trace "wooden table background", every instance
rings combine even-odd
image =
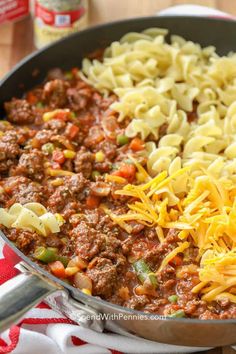
[[[163,9],[173,5],[184,4],[189,3],[207,6],[219,9],[223,11],[228,12],[236,16],[236,0],[157,0],[88,0],[90,7],[90,14],[89,22],[91,25],[95,24],[123,18],[151,15]],[[33,35],[31,19],[29,18],[14,24],[5,24],[0,26],[0,78],[13,66],[20,60],[35,49],[33,43]]]
[[[90,25],[96,24],[124,18],[151,15],[161,10],[170,6],[189,3],[212,7],[232,14],[236,16],[236,0],[191,0],[187,1],[183,0],[89,0],[90,9],[89,20]],[[14,24],[9,23],[0,26],[0,77],[1,77],[22,58],[34,50],[33,39],[32,22],[30,18],[28,18]],[[212,354],[231,354],[235,353],[234,349],[227,347],[210,350],[203,353]]]

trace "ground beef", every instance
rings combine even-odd
[[[160,284],[161,284],[161,288],[164,293],[166,291],[165,282],[167,282],[172,279],[175,278],[176,269],[172,266],[168,264],[162,271],[158,273],[157,279]],[[162,285],[163,284],[165,285]]]
[[[15,172],[15,174],[22,175],[24,175],[28,177],[37,181],[41,181],[43,179],[44,175],[44,162],[43,153],[40,151],[36,150],[32,150],[32,152],[27,153],[23,153],[20,158],[17,166]]]
[[[83,142],[85,146],[91,149],[95,149],[96,151],[97,146],[100,142],[104,140],[105,137],[103,129],[99,126],[98,125],[94,125],[89,129],[88,133]]]
[[[18,143],[17,134],[15,131],[8,131],[1,137],[0,142],[0,172],[4,172],[8,170],[16,161],[16,160],[20,154],[20,147]]]
[[[75,246],[75,253],[81,257],[86,260],[90,260],[98,254],[101,250],[105,248],[106,236],[100,232],[89,226],[85,221],[81,221],[72,231],[71,238]]]
[[[166,298],[160,298],[158,299],[152,299],[152,301],[148,303],[146,303],[144,308],[142,308],[143,311],[148,312],[155,313],[163,315],[166,305],[168,305],[168,299]]]
[[[64,131],[66,127],[66,122],[62,120],[58,119],[52,119],[50,120],[44,124],[44,128],[52,132],[54,133],[52,134],[62,134]]]
[[[43,129],[39,131],[38,131],[33,139],[37,141],[37,145],[41,146],[49,142],[50,142],[51,139],[53,135],[53,132],[49,130]]]
[[[204,301],[198,299],[194,299],[194,300],[187,301],[187,302],[185,305],[184,310],[186,314],[191,316],[192,317],[198,317],[204,313],[206,311],[207,307],[207,303]]]
[[[94,170],[95,170],[101,173],[101,174],[105,173],[109,173],[111,171],[112,167],[112,163],[108,161],[100,163],[95,163],[94,166]]]
[[[10,240],[13,242],[15,242],[17,247],[18,247],[22,250],[28,253],[28,251],[33,251],[37,245],[41,246],[45,244],[45,239],[44,237],[37,234],[37,233],[26,230],[13,229],[9,229],[5,231],[5,232]]]
[[[219,319],[229,319],[236,318],[236,307],[235,303],[231,303],[229,307],[228,307],[226,311],[224,308],[221,308],[220,315],[219,314]]]
[[[52,212],[56,212],[57,211],[62,212],[71,199],[71,194],[69,189],[68,188],[68,187],[61,185],[63,186],[59,186],[52,195],[50,195],[47,201],[48,207],[50,208]]]
[[[127,255],[131,252],[133,243],[133,238],[134,237],[130,236],[126,238],[125,238],[122,243],[122,250],[123,254]]]
[[[121,245],[121,241],[117,239],[117,238],[110,235],[108,237],[106,234],[106,238],[105,249],[101,254],[102,257],[113,259],[115,261],[117,260],[118,256],[118,252],[120,251]],[[120,260],[123,264],[123,260],[121,258]]]
[[[100,94],[98,92],[94,92],[93,95],[93,100],[94,100],[96,104],[100,109],[105,111],[110,110],[110,105],[116,101],[117,99],[116,95],[110,95],[109,97],[105,98]],[[106,114],[108,113],[107,111]]]
[[[156,245],[151,249],[147,249],[144,253],[144,260],[154,269],[158,268],[164,256],[172,250],[172,248],[177,247],[178,235],[178,234],[177,230],[171,229],[170,229],[163,243]]]
[[[26,100],[22,99],[17,99],[13,98],[10,102],[6,102],[5,104],[5,108],[7,115],[9,121],[13,123],[22,124],[29,124],[34,122],[36,116],[35,115],[33,110],[31,106]]]
[[[131,297],[129,301],[126,302],[125,306],[132,309],[138,310],[142,310],[144,306],[150,302],[150,301],[146,295],[135,295]]]
[[[23,185],[19,186],[19,191],[15,197],[15,201],[21,203],[21,204],[25,204],[31,202],[37,202],[39,203],[43,201],[44,197],[44,191],[43,187],[38,184],[39,183],[32,182],[25,186]]]
[[[8,197],[3,188],[0,186],[0,208],[3,207],[5,207],[6,203],[7,203]]]
[[[108,159],[110,160],[114,159],[117,155],[117,145],[115,143],[108,141],[104,140],[97,146],[96,150],[99,151],[103,151]]]
[[[46,192],[43,186],[35,182],[33,182],[29,179],[25,177],[19,176],[14,176],[16,177],[11,177],[5,180],[4,183],[4,189],[11,199],[10,198],[8,207],[16,202],[22,203],[20,204],[25,204],[29,202],[43,202]]]
[[[219,315],[210,311],[211,310],[206,310],[204,313],[199,316],[199,319],[206,320],[210,320],[219,319]]]
[[[56,189],[50,196],[47,203],[51,210],[56,212],[57,210],[62,211],[71,203],[76,202],[76,203],[80,200],[84,199],[84,197],[86,193],[86,187],[88,186],[88,182],[83,176],[81,173],[77,173],[70,177],[64,178],[64,183],[60,186],[56,188]],[[74,207],[76,207],[75,204]]]
[[[69,107],[74,111],[79,111],[86,108],[91,98],[91,89],[87,88],[69,88],[67,91],[67,96],[69,103]]]
[[[46,83],[43,90],[43,99],[50,107],[55,108],[59,108],[64,107],[67,103],[67,97],[66,92],[69,86],[69,84],[65,81],[59,79],[55,79]]]
[[[111,220],[109,216],[104,213],[103,211],[99,211],[98,218],[98,220],[95,226],[97,230],[104,232],[107,236],[108,237],[114,236],[118,237],[119,233],[119,230],[116,224]]]
[[[91,152],[87,151],[85,147],[81,147],[81,148],[77,153],[74,162],[74,168],[75,172],[79,173],[81,172],[85,178],[90,178],[93,168],[94,156]]]
[[[144,225],[136,221],[130,221],[128,224],[132,227],[131,234],[135,235],[140,233],[145,227]]]
[[[92,280],[93,286],[93,294],[99,296],[101,296],[106,299],[106,298],[110,297],[114,290],[117,284],[117,274],[116,267],[111,261],[111,260],[99,257],[98,256],[96,260],[93,264],[92,268],[87,270],[87,274],[90,278]]]
[[[60,238],[56,235],[52,234],[53,235],[48,235],[46,239],[46,245],[50,247],[56,248],[60,248],[64,245]]]
[[[21,176],[17,176],[15,177],[9,177],[4,180],[3,181],[4,189],[7,191],[5,192],[12,194],[16,188],[17,190],[19,186],[19,185],[23,184],[26,185],[31,182],[30,181],[28,178]]]
[[[197,275],[191,276],[192,275],[188,275],[186,278],[182,279],[180,279],[177,283],[176,290],[179,295],[183,297],[185,302],[192,300],[195,298],[195,293],[194,295],[191,291],[193,287],[199,283],[199,279]],[[175,273],[175,269],[174,268],[173,274]],[[165,278],[166,280],[166,275]]]
[[[82,173],[77,173],[68,178],[65,178],[64,185],[69,188],[69,189],[72,194],[76,194],[77,199],[78,198],[78,194],[84,191],[85,187],[89,186],[88,185],[88,182],[84,177]]]

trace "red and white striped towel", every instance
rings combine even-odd
[[[125,354],[123,353],[138,354],[191,353],[202,350],[205,350],[209,348],[194,348],[166,345],[153,342],[137,338],[130,338],[111,333],[98,333],[88,329],[78,326],[46,305],[47,304],[42,303],[35,308],[29,311],[21,323],[11,328],[0,335],[0,353],[27,354],[43,354],[41,353],[53,354]],[[0,244],[0,285],[17,274],[18,270],[13,267],[20,261],[7,244]],[[232,17],[220,11],[201,6],[187,5],[180,5],[162,11],[157,15],[184,15],[209,16],[231,18]]]

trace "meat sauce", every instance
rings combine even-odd
[[[8,208],[15,203],[37,202],[43,204],[49,211],[60,214],[66,221],[58,234],[54,234],[44,237],[29,230],[10,229],[2,228],[7,237],[25,254],[54,274],[82,289],[90,289],[90,293],[112,303],[142,311],[175,317],[185,317],[205,319],[215,319],[236,318],[236,305],[228,301],[206,303],[190,290],[199,282],[198,273],[198,265],[194,248],[189,250],[189,257],[177,256],[158,274],[155,289],[149,281],[142,282],[132,263],[141,259],[153,273],[157,269],[164,257],[176,247],[179,240],[177,230],[169,230],[163,243],[159,243],[155,230],[134,221],[129,223],[132,230],[129,234],[111,220],[102,207],[105,202],[112,209],[127,212],[129,198],[113,193],[129,182],[136,183],[136,167],[128,157],[129,154],[139,159],[138,149],[143,149],[138,140],[134,141],[123,139],[126,123],[118,124],[116,114],[108,108],[116,98],[113,94],[106,98],[79,78],[77,68],[65,73],[57,68],[49,73],[44,84],[27,93],[23,99],[14,98],[9,102],[5,102],[6,120],[0,122],[0,207]],[[55,272],[55,261],[47,263],[36,259],[35,252],[40,247],[56,249],[61,258],[57,262],[69,264],[71,269],[77,267],[81,270],[75,274],[71,271]],[[120,177],[120,182],[108,181],[103,177],[107,174]],[[43,119],[44,114],[54,111],[54,116]],[[67,171],[68,175],[58,175],[57,171]]]

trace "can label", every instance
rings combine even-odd
[[[2,23],[8,21],[14,21],[19,19],[29,14],[29,0],[0,0],[0,23]]]
[[[58,12],[50,10],[44,7],[36,1],[35,6],[35,15],[36,17],[41,19],[45,25],[53,26],[61,28],[62,27],[70,27],[77,21],[85,14],[85,8],[81,6],[81,7],[75,10]]]
[[[35,17],[34,21],[35,39],[35,44],[38,49],[52,42],[84,28],[87,23],[87,6],[86,8],[87,0],[83,1],[77,9],[69,11],[55,11],[48,9],[44,7],[36,0],[35,3]]]

